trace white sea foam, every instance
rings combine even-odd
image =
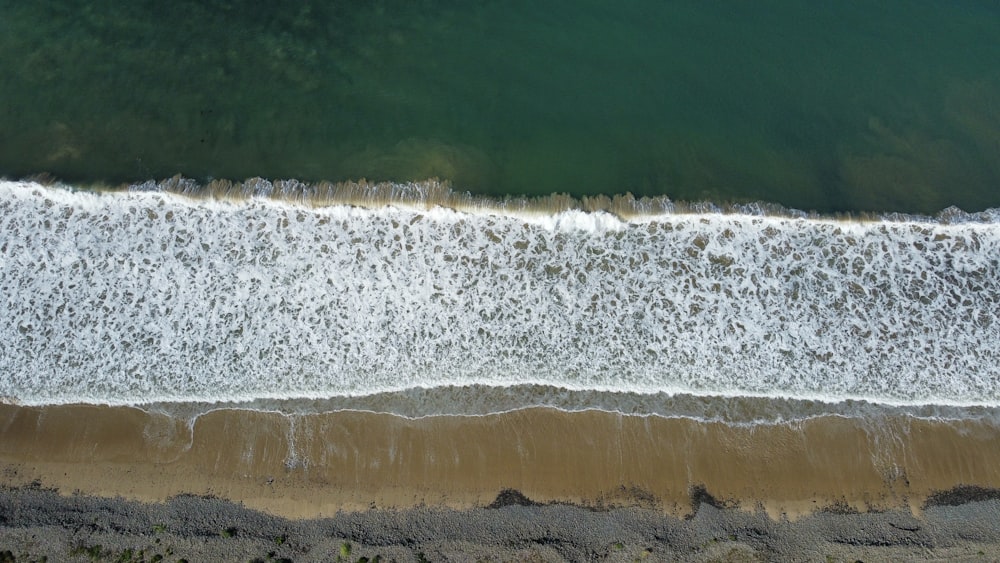
[[[567,211],[552,215],[345,207],[310,208],[256,198],[232,203],[188,199],[165,193],[82,193],[21,183],[0,183],[0,394],[24,404],[83,402],[134,404],[364,396],[416,388],[475,385],[501,387],[536,384],[579,391],[773,397],[903,404],[1000,406],[1000,224],[962,220],[949,224],[905,220],[861,223],[732,214],[665,215],[625,221],[608,214]]]

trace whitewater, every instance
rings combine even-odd
[[[0,399],[26,405],[84,403],[119,405],[245,403],[295,400],[419,414],[425,400],[442,412],[488,412],[542,404],[666,413],[710,396],[737,407],[760,398],[809,410],[813,402],[894,406],[984,408],[1000,407],[1000,224],[988,214],[947,222],[922,217],[865,221],[739,213],[649,213],[623,218],[601,211],[540,212],[405,206],[310,205],[261,197],[229,201],[142,190],[99,193],[20,182],[1,182],[0,192]]]

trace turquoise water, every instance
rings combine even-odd
[[[1000,204],[1000,9],[986,2],[651,2],[469,2],[388,0],[379,2],[297,2],[292,5],[246,1],[0,3],[0,174],[12,178],[45,172],[73,184],[134,182],[179,174],[197,179],[296,178],[307,181],[358,179],[404,181],[438,177],[450,180],[456,189],[497,196],[548,193],[666,195],[676,200],[765,201],[820,212],[863,210],[931,213],[954,204],[971,212]]]

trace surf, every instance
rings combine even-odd
[[[127,191],[89,192],[22,182],[0,183],[0,347],[0,396],[25,405],[81,403],[143,405],[158,403],[235,403],[363,397],[449,387],[506,388],[536,386],[586,393],[650,396],[750,397],[829,402],[859,401],[885,405],[1000,406],[1000,307],[1000,228],[993,211],[967,215],[952,209],[934,218],[906,216],[859,220],[776,211],[650,207],[631,213],[567,206],[560,210],[465,201],[446,208],[417,185],[393,187],[406,197],[357,205],[324,196],[282,197],[240,189],[239,196],[150,185]],[[440,407],[441,412],[483,412],[481,405]],[[635,410],[657,410],[637,400]]]

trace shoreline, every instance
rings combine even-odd
[[[495,415],[409,419],[386,414],[349,412],[288,416],[275,413],[234,410],[213,411],[190,421],[128,407],[64,406],[39,408],[0,405],[0,485],[12,488],[34,484],[60,492],[161,502],[181,494],[213,495],[282,517],[306,519],[374,508],[403,509],[425,506],[467,510],[490,505],[501,491],[511,489],[540,504],[566,503],[594,509],[639,507],[682,517],[691,515],[691,492],[701,489],[744,512],[765,511],[773,520],[794,520],[830,506],[858,512],[903,509],[919,516],[928,498],[959,486],[1000,489],[1000,452],[993,446],[1000,437],[1000,428],[985,421],[935,421],[893,417],[879,419],[824,417],[787,424],[751,427],[590,411],[572,412],[535,408]]]

